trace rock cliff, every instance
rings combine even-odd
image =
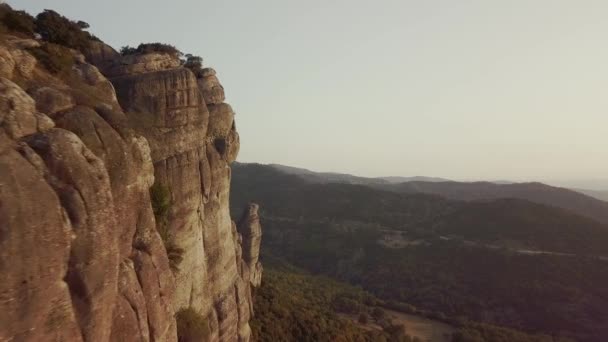
[[[230,163],[236,159],[240,143],[231,106],[225,103],[224,91],[213,69],[203,69],[196,73],[184,67],[175,55],[164,53],[142,53],[123,56],[101,42],[93,41],[84,53],[20,35],[2,34],[0,42],[0,269],[4,279],[0,284],[0,341],[177,341],[180,327],[179,312],[193,312],[203,327],[201,334],[182,340],[249,341],[250,335],[249,320],[252,314],[251,287],[260,284],[262,268],[258,260],[261,232],[256,205],[250,204],[237,226],[229,214]],[[57,54],[67,63],[59,71],[53,63]]]

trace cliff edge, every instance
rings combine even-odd
[[[213,69],[199,67],[192,69],[173,52],[147,50],[121,54],[81,29],[78,24],[48,10],[34,18],[0,4],[0,188],[0,269],[4,278],[0,285],[0,341],[178,341],[249,341],[250,335],[249,320],[252,314],[251,288],[260,284],[262,268],[258,260],[261,232],[255,203],[246,208],[238,226],[229,215],[230,163],[236,159],[240,143],[231,106],[225,103],[224,91]],[[66,32],[80,39],[76,42],[52,34],[57,22],[70,29]]]

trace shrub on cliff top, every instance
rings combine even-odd
[[[205,341],[208,339],[210,332],[209,325],[206,319],[192,308],[184,308],[186,309],[181,309],[176,313],[177,333],[179,342],[190,342]]]
[[[190,54],[186,54],[185,56],[186,58],[184,62],[184,66],[187,68],[194,69],[201,69],[203,65],[203,59],[202,57]]]
[[[195,74],[196,78],[200,78],[203,77],[203,58],[199,56],[190,54],[186,54],[184,59],[182,59],[182,63],[184,67],[189,69]]]
[[[137,49],[128,45],[127,45],[120,48],[119,53],[124,56],[133,54],[137,53]]]
[[[18,11],[13,9],[7,4],[0,4],[0,31],[10,31],[24,34],[30,37],[34,35],[35,28],[35,24],[34,19],[31,15],[24,11]]]
[[[120,53],[123,55],[142,54],[157,52],[158,53],[166,53],[171,54],[177,57],[180,57],[184,54],[175,47],[176,46],[162,43],[157,42],[153,43],[140,43],[136,49],[130,46],[125,46],[120,49]]]
[[[40,34],[44,40],[57,44],[66,46],[77,50],[84,51],[89,47],[91,39],[96,39],[82,28],[89,25],[83,22],[75,22],[51,10],[45,10],[36,16],[36,32]]]

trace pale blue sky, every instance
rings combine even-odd
[[[608,1],[576,0],[378,1],[302,1],[98,0],[13,0],[8,3],[34,14],[49,7],[71,18],[87,21],[91,26],[89,30],[114,47],[156,41],[172,43],[182,50],[203,56],[207,65],[215,68],[227,92],[227,101],[235,107],[242,144],[239,160],[245,162],[279,163],[325,171],[339,171],[368,176],[393,175],[421,175],[463,179],[563,180],[608,179]]]

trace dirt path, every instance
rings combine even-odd
[[[447,342],[451,341],[452,333],[456,331],[453,327],[447,324],[420,316],[408,314],[386,309],[384,309],[386,315],[396,324],[403,324],[405,327],[406,333],[412,337],[416,337],[425,342]],[[357,321],[357,317],[353,315],[340,314],[341,317],[346,318],[350,320],[357,325],[366,330],[383,330],[380,326],[372,322],[366,324],[362,324]]]
[[[438,321],[431,320],[421,316],[413,315],[385,309],[386,314],[390,316],[395,323],[399,323],[404,325],[406,329],[406,333],[413,337],[418,337],[424,341],[433,342],[450,342],[452,334],[455,330],[452,326]]]

